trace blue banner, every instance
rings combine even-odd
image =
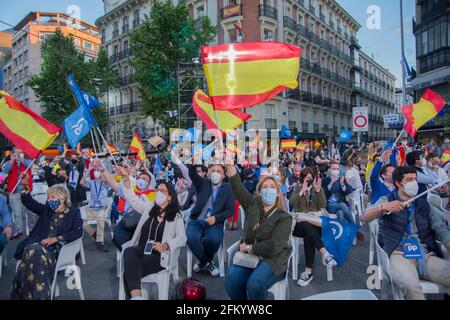
[[[86,134],[89,133],[91,127],[89,123],[86,119],[84,109],[80,107],[74,111],[70,116],[65,119],[63,123],[64,129],[65,134],[72,149],[76,149],[77,145]]]
[[[331,219],[322,215],[322,241],[325,247],[329,253],[333,256],[337,263],[339,267],[343,265],[345,261],[349,251],[352,246],[356,234],[360,228],[360,226],[356,224],[349,224],[344,221],[335,219]]]
[[[352,132],[347,130],[342,130],[340,133],[339,138],[339,142],[343,142],[344,143],[349,141],[352,137]]]
[[[153,169],[153,173],[156,177],[157,179],[157,176],[162,169],[162,165],[160,160],[160,156],[158,155],[156,159],[155,165]]]
[[[101,103],[97,99],[90,95],[85,97],[86,93],[81,90],[80,89],[73,76],[74,75],[69,75],[67,79],[70,87],[75,96],[79,106],[83,109],[84,117],[88,123],[92,126],[96,127],[98,126],[92,114],[91,109],[96,107]]]
[[[289,139],[291,136],[291,132],[286,125],[283,124],[281,127],[280,136],[283,139]]]

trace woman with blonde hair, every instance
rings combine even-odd
[[[289,237],[292,227],[292,217],[285,210],[280,185],[276,178],[272,176],[266,176],[262,177],[256,188],[256,195],[252,195],[244,186],[234,165],[228,164],[227,172],[234,194],[239,201],[245,212],[245,220],[241,242],[238,251],[249,255],[240,255],[254,261],[251,265],[234,261],[225,279],[225,286],[229,297],[233,300],[263,300],[268,298],[268,289],[277,282],[283,279],[287,270],[289,256],[292,249],[288,244]]]
[[[21,200],[24,206],[29,210],[39,216],[37,221],[29,236],[18,245],[15,254],[15,258],[20,261],[16,274],[13,281],[13,286],[11,294],[11,299],[20,299],[35,300],[50,299],[50,289],[53,279],[58,255],[62,245],[72,242],[82,237],[83,231],[83,223],[79,209],[72,206],[70,193],[65,184],[57,184],[50,187],[47,193],[47,200],[46,204],[42,204],[33,199],[28,188],[28,176],[25,176],[22,180],[23,191],[21,193]]]

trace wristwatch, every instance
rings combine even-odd
[[[57,238],[58,242],[63,242],[64,241],[64,237],[62,236],[58,236]]]

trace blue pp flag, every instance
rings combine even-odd
[[[352,132],[347,130],[342,130],[340,133],[339,137],[339,141],[344,143],[349,141],[352,137]]]
[[[156,177],[162,169],[162,165],[160,160],[160,156],[158,155],[156,159],[155,165],[153,169],[153,173]]]
[[[329,217],[322,216],[322,241],[325,247],[329,253],[333,256],[337,263],[339,267],[343,265],[345,261],[349,251],[352,246],[356,234],[360,228],[360,225],[347,223],[341,220],[333,219],[327,218]]]
[[[84,117],[88,123],[92,126],[96,127],[98,126],[92,114],[91,109],[96,107],[101,103],[91,95],[87,94],[80,89],[73,76],[74,75],[69,75],[67,79],[70,87],[75,96],[79,106],[83,109]]]
[[[212,153],[215,149],[215,145],[213,144],[211,144],[207,146],[203,149],[203,153],[202,156],[204,161],[207,161],[211,159],[212,157]]]
[[[85,135],[89,132],[91,127],[85,116],[85,113],[82,107],[79,107],[69,116],[63,121],[64,131],[69,143],[74,150],[77,146],[77,145]]]
[[[286,125],[283,124],[281,127],[280,137],[283,139],[289,139],[291,136],[291,132]]]

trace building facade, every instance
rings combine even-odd
[[[72,36],[77,50],[85,54],[86,59],[96,59],[101,40],[99,32],[96,27],[62,13],[31,12],[23,19],[18,23],[14,29],[16,32],[12,40],[12,55],[10,60],[3,67],[4,81],[4,89],[37,113],[41,113],[41,107],[32,89],[25,84],[31,75],[40,74],[42,61],[41,54],[41,42],[48,36],[52,34],[58,29],[66,36]]]
[[[385,138],[395,134],[384,129],[382,115],[394,112],[395,77],[389,72],[360,50],[356,35],[361,25],[334,0],[192,0],[188,2],[190,16],[195,19],[208,15],[212,23],[218,25],[218,32],[214,44],[237,42],[278,41],[300,46],[302,50],[299,79],[299,88],[286,91],[260,106],[245,109],[252,117],[246,124],[247,128],[279,129],[284,123],[292,130],[297,129],[299,138],[335,138],[342,129],[352,129],[352,107],[357,106],[369,107],[369,123],[370,129],[367,138]],[[105,15],[97,20],[96,24],[102,31],[103,45],[108,51],[111,61],[116,67],[122,79],[121,87],[115,89],[113,102],[119,115],[119,121],[124,125],[129,124],[127,117],[139,125],[139,121],[151,129],[157,127],[150,119],[134,120],[141,104],[137,86],[130,77],[133,72],[128,59],[132,56],[127,31],[139,25],[130,21],[141,21],[143,15],[151,10],[151,0],[105,0]]]
[[[12,48],[12,40],[14,33],[15,32],[11,30],[7,30],[5,31],[0,31],[0,90],[3,90],[3,67],[5,63],[9,58],[11,54]]]

